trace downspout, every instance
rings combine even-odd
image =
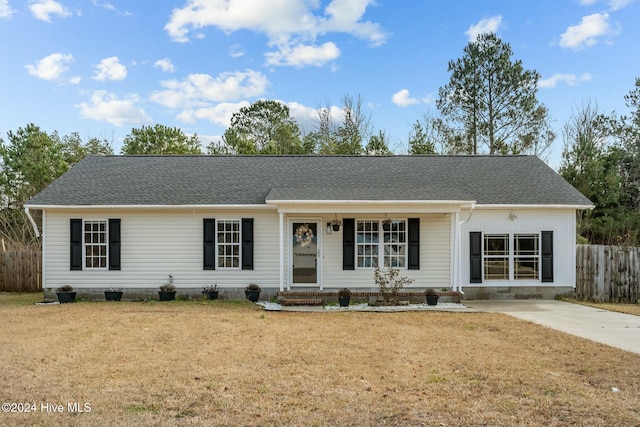
[[[281,210],[279,213],[279,274],[279,287],[281,292],[284,291],[284,258],[283,260],[284,254],[284,214]]]
[[[455,292],[456,290],[462,294],[465,292],[462,289],[462,282],[461,278],[462,264],[461,239],[461,226],[469,222],[472,217],[475,207],[475,203],[472,202],[469,215],[466,220],[459,221],[457,225],[457,234],[458,266],[457,281],[458,285],[454,289]]]
[[[46,267],[45,258],[46,254],[45,247],[45,241],[43,237],[42,241],[41,254],[42,252],[41,265],[41,283],[42,289],[46,289],[45,272]],[[24,206],[25,213],[30,222],[35,233],[36,237],[41,237],[41,234],[30,212],[29,207]],[[43,211],[42,218],[43,222],[42,226],[44,232],[45,222],[45,211]]]
[[[32,216],[31,216],[29,208],[26,206],[25,205],[24,209],[27,216],[31,224],[33,229],[36,236],[36,237],[40,237],[40,233],[36,223]]]

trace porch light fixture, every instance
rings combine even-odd
[[[332,228],[331,224],[332,223],[328,222],[326,224],[326,234],[331,234]]]

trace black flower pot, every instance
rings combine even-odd
[[[340,296],[338,297],[339,305],[342,307],[348,307],[350,303],[350,296]]]
[[[245,293],[246,299],[252,302],[258,302],[260,294],[261,291],[251,290],[245,290]]]
[[[333,231],[338,232],[340,229],[340,225],[338,224],[333,224],[332,227]]]
[[[106,301],[121,301],[122,295],[123,295],[123,291],[104,291]]]
[[[209,299],[212,300],[217,300],[219,291],[217,290],[213,291],[208,291],[202,292],[206,294],[207,294]]]
[[[383,223],[382,226],[383,227],[383,231],[390,231],[391,227],[391,224],[389,223]]]
[[[437,305],[439,296],[437,295],[427,295],[426,298],[427,305],[432,306],[433,306]]]
[[[67,303],[73,303],[75,300],[76,296],[76,292],[58,292],[57,295],[60,304]]]
[[[175,300],[176,291],[158,291],[160,301],[170,301]]]

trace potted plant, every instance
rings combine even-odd
[[[123,292],[122,288],[121,288],[111,287],[113,288],[109,288],[104,291],[106,301],[120,301],[122,297],[123,293]]]
[[[428,287],[425,291],[425,293],[427,305],[433,306],[437,305],[439,296],[437,292],[433,289]]]
[[[76,297],[76,293],[73,287],[69,285],[64,285],[56,289],[56,292],[59,303],[70,303],[74,302]]]
[[[331,226],[333,230],[333,231],[338,232],[342,223],[342,221],[338,218],[336,217],[330,221]]]
[[[258,302],[261,290],[260,286],[254,283],[250,283],[245,289],[245,293],[246,299],[247,299],[252,302]]]
[[[170,301],[175,300],[176,289],[174,285],[170,283],[168,283],[161,286],[160,287],[159,295],[160,301]]]
[[[390,231],[391,227],[392,220],[390,218],[384,217],[386,218],[382,220],[382,223],[383,231]]]
[[[216,300],[218,297],[218,293],[217,284],[213,284],[215,285],[210,285],[203,287],[203,291],[202,292],[203,294],[207,294],[209,299],[212,300]]]
[[[351,291],[347,288],[341,288],[338,293],[338,297],[339,305],[342,307],[348,307],[350,303]]]

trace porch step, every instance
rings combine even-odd
[[[312,306],[317,306],[323,304],[323,300],[320,298],[282,298],[282,305],[289,306],[299,305]]]

